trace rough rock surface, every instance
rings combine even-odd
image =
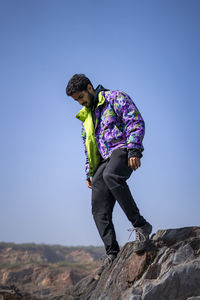
[[[186,227],[186,228],[162,230],[157,231],[151,238],[148,251],[139,255],[133,253],[133,242],[127,243],[121,250],[118,256],[111,266],[106,268],[100,277],[98,278],[92,274],[80,281],[73,289],[69,290],[67,295],[59,297],[63,300],[200,300],[200,227]]]

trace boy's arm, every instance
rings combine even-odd
[[[141,164],[140,159],[143,155],[141,154],[144,149],[142,143],[145,131],[145,124],[143,119],[140,113],[132,99],[125,93],[119,91],[114,99],[114,106],[115,112],[124,124],[127,134],[127,138],[128,160],[128,165],[135,171]]]
[[[89,176],[89,165],[87,152],[86,147],[86,133],[83,125],[82,127],[82,131],[81,135],[84,147],[84,152],[86,157],[85,166],[86,179],[86,183],[89,189],[90,188],[91,190],[92,186],[91,187],[92,177]]]
[[[85,164],[85,168],[86,178],[90,177],[89,176],[89,165],[87,152],[86,147],[86,133],[83,125],[82,124],[82,129],[81,136],[83,143],[84,147],[84,151],[86,159]]]
[[[143,119],[140,113],[132,99],[125,93],[119,91],[113,99],[113,104],[115,112],[124,124],[126,132],[127,149],[129,150],[129,156],[132,157],[142,157],[141,153],[144,149],[142,143],[145,131],[145,124]]]

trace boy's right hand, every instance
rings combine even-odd
[[[87,183],[88,188],[92,189],[92,184],[91,186],[92,178],[91,176],[90,179],[89,177],[86,181],[86,185]]]

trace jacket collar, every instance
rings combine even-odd
[[[83,122],[85,121],[89,113],[90,111],[91,113],[91,108],[83,107],[76,116],[76,118]],[[97,107],[98,107],[104,103],[105,99],[104,94],[105,96],[105,92],[99,91],[101,92],[97,93],[98,97],[98,102]],[[97,100],[96,96],[95,97]]]

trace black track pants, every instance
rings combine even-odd
[[[136,227],[145,224],[146,220],[140,215],[139,210],[132,196],[126,181],[130,177],[132,170],[128,165],[128,152],[124,149],[116,149],[112,154],[110,158],[99,166],[93,178],[92,183],[92,212],[97,228],[102,239],[104,243],[107,254],[115,254],[119,252],[119,246],[116,240],[116,236],[115,231],[112,220],[112,214],[113,210],[116,200],[117,200],[132,225]]]

